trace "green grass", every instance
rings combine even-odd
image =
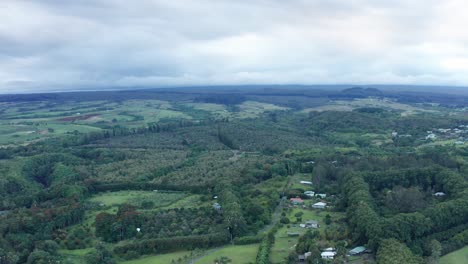
[[[97,195],[89,199],[92,202],[101,203],[107,206],[113,206],[128,203],[133,205],[138,206],[144,201],[150,201],[154,203],[154,207],[161,207],[170,205],[172,203],[184,198],[188,195],[184,193],[167,193],[163,192],[143,191],[119,191],[115,192],[102,193]]]
[[[170,264],[173,260],[177,261],[179,258],[184,259],[185,255],[189,260],[191,252],[187,251],[180,251],[182,252],[177,252],[153,256],[145,257],[139,259],[121,262],[119,263],[126,264]]]
[[[440,260],[440,264],[457,264],[468,263],[468,246],[465,246],[465,247],[461,249],[448,254],[443,256]]]
[[[241,264],[254,263],[255,261],[259,245],[257,244],[253,244],[249,245],[229,246],[222,249],[214,252],[206,256],[195,262],[195,264],[213,264],[215,259],[224,256],[229,258],[233,261],[230,263]]]
[[[76,264],[86,264],[86,262],[84,258],[85,255],[93,251],[93,248],[84,248],[86,249],[68,250],[59,250],[58,253],[71,263]]]

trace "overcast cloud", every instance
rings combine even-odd
[[[464,0],[293,0],[139,0],[135,1],[123,0],[0,0],[0,93],[47,90],[221,84],[336,84],[343,83],[366,84],[407,84],[468,85],[468,2]]]

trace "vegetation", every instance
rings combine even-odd
[[[448,259],[445,255],[463,248],[468,244],[468,151],[464,143],[468,134],[468,119],[465,114],[466,107],[460,99],[452,101],[440,95],[428,95],[431,104],[372,89],[355,89],[338,92],[286,91],[264,92],[248,90],[226,99],[226,94],[150,92],[120,93],[81,93],[72,98],[66,94],[51,96],[30,95],[0,97],[0,141],[0,260],[4,263],[43,263],[61,261],[76,263],[143,263],[153,261],[184,263],[194,257],[200,263],[296,263],[298,256],[309,252],[307,262],[322,263],[321,252],[326,248],[335,248],[337,261],[354,260],[382,263],[434,263]],[[348,257],[348,250],[363,245],[369,250],[358,256]],[[311,207],[319,201],[328,205],[323,210]],[[289,198],[303,198],[299,204],[291,204]],[[332,108],[338,105],[348,107],[346,111]],[[308,221],[319,225],[305,228]]]

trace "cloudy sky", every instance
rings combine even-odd
[[[468,2],[464,0],[221,0],[78,0],[71,1],[54,0],[0,0],[0,93],[13,92],[75,89],[224,84],[401,84],[468,85]]]

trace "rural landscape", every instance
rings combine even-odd
[[[468,263],[468,96],[463,94],[445,94],[434,92],[410,92],[370,87],[334,87],[330,88],[291,86],[227,86],[121,91],[74,92],[10,95],[0,95],[0,264],[33,263],[211,264],[320,263],[436,263],[447,264]]]

